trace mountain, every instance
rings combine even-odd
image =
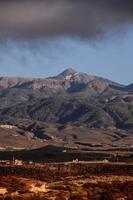
[[[78,74],[78,73],[75,69],[71,68],[69,68],[67,69],[58,75],[54,77],[50,77],[53,79],[60,80],[64,80],[64,79],[68,80],[72,78],[74,75]]]
[[[132,148],[133,138],[133,98],[132,85],[128,86],[121,85],[107,79],[86,74],[87,73],[80,73],[71,68],[54,77],[42,78],[28,78],[6,77],[1,77],[0,80],[0,149],[8,149],[31,148],[42,147],[48,145],[63,146],[79,148],[96,148],[100,149],[117,148]]]
[[[126,91],[133,92],[133,84],[129,84],[131,85],[126,86],[125,90],[126,88]]]
[[[2,89],[13,88],[26,89],[30,89],[37,90],[35,89],[49,90],[53,91],[57,93],[63,90],[64,90],[69,93],[70,92],[78,92],[87,89],[91,92],[98,94],[102,92],[111,86],[120,86],[120,84],[115,83],[106,79],[94,76],[91,76],[85,73],[79,73],[75,70],[71,68],[66,70],[60,74],[54,77],[44,78],[45,79],[39,78],[30,78],[6,77],[1,77],[0,80],[0,88]]]

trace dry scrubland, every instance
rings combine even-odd
[[[0,200],[36,200],[34,199],[43,200],[88,200],[86,199],[95,200],[133,200],[133,164],[95,163],[88,163],[82,162],[80,163],[45,164],[43,165],[38,164],[30,166],[0,166]]]
[[[130,150],[133,148],[133,84],[126,86],[118,84],[104,78],[93,76],[80,72],[80,73],[70,68],[59,74],[57,76],[39,79],[31,78],[5,77],[0,77],[0,150],[7,151],[13,150],[34,149],[50,145],[62,147],[71,147],[83,150],[83,149],[92,150],[96,148],[99,150],[116,149],[118,148]]]

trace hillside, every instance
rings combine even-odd
[[[4,127],[0,127],[0,149],[17,148],[34,148],[47,145],[66,146],[74,146],[77,148],[86,146],[91,149],[94,146],[101,148],[132,148],[133,138],[133,95],[131,86],[124,86],[103,78],[89,75],[85,73],[79,73],[73,69],[69,68],[57,76],[43,79],[3,77],[0,78],[0,124]],[[2,125],[11,125],[16,127],[12,131]],[[13,140],[15,134],[17,139]]]

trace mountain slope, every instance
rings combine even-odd
[[[100,148],[110,147],[111,148],[114,146],[123,148],[131,146],[133,139],[133,94],[127,87],[103,78],[89,75],[84,73],[79,73],[73,69],[68,69],[56,76],[43,79],[23,78],[0,78],[0,125],[9,125],[17,127],[12,130],[14,134],[10,134],[10,130],[5,127],[0,129],[0,148],[11,146],[13,149],[15,145],[17,149],[19,147],[29,148],[29,132],[32,136],[30,141],[32,148],[35,148],[35,146],[54,145],[60,146],[65,145],[78,147],[83,146],[86,141],[89,147],[91,147],[95,144],[96,146],[100,144]],[[17,135],[15,140],[13,140],[15,133]],[[22,140],[24,145],[20,145]]]
[[[88,89],[88,91],[90,91],[94,93],[94,94],[98,94],[102,92],[110,86],[112,85],[113,86],[120,85],[118,84],[103,78],[92,76],[89,75],[85,73],[79,73],[75,70],[70,68],[66,70],[60,74],[54,77],[47,78],[43,79],[28,78],[24,78],[10,77],[12,78],[6,77],[1,77],[0,80],[0,88],[3,89],[11,88],[28,89],[39,90],[41,89],[45,91],[51,90],[51,91],[56,93],[61,92],[64,90],[69,93],[70,92],[77,92]]]

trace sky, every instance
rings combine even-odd
[[[8,76],[45,77],[55,75],[70,67],[75,69],[80,72],[85,72],[90,74],[104,77],[123,84],[128,84],[133,83],[133,52],[133,4],[132,0],[101,0],[100,2],[97,0],[70,0],[37,0],[39,1],[32,0],[22,1],[10,0],[0,1],[0,76]]]

